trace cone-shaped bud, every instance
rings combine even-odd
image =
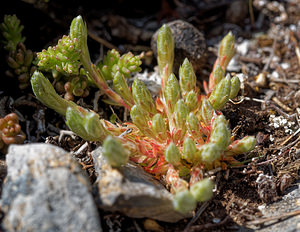
[[[214,185],[212,181],[210,179],[206,178],[198,182],[191,186],[190,191],[193,196],[197,201],[202,202],[206,201],[211,199],[213,195],[213,191]]]
[[[209,100],[214,109],[218,110],[224,107],[224,106],[227,102],[229,99],[231,84],[230,75],[228,74],[225,78],[220,81],[212,92],[209,98]]]
[[[82,138],[88,141],[103,141],[109,134],[109,133],[104,127],[101,122],[99,118],[99,115],[91,111],[88,111],[82,108],[77,106],[78,107],[68,107],[66,113],[66,123],[69,128],[75,133]]]
[[[209,143],[202,145],[199,150],[198,154],[203,162],[210,164],[214,162],[214,161],[220,157],[221,153],[220,149],[219,148],[216,144],[212,143]]]
[[[87,48],[87,28],[85,23],[80,15],[73,19],[71,24],[70,29],[69,36],[70,34],[71,39],[75,39],[75,37],[78,41],[78,45],[77,46],[81,49]]]
[[[157,38],[157,52],[158,56],[157,58],[161,76],[165,77],[164,78],[164,83],[166,83],[166,80],[172,72],[173,67],[174,55],[174,41],[170,27],[165,24],[159,29],[159,30]]]
[[[214,109],[210,102],[207,98],[204,97],[202,100],[201,109],[200,108],[200,113],[199,117],[200,116],[202,120],[205,125],[210,125],[212,117],[213,117],[214,113]]]
[[[229,124],[228,120],[226,120],[225,116],[222,114],[218,115],[215,115],[212,120],[211,127],[213,131],[216,127],[217,126],[220,124],[224,124],[228,126],[228,122]]]
[[[141,108],[146,112],[152,115],[156,114],[156,108],[153,100],[151,95],[144,82],[138,79],[135,79],[132,86],[132,93],[135,104],[139,106]]]
[[[235,52],[235,47],[234,49],[235,43],[235,39],[231,31],[222,39],[222,40],[219,47],[218,54],[219,63],[224,70],[225,70],[232,57],[234,56]]]
[[[197,94],[192,90],[193,91],[188,92],[188,93],[185,98],[185,103],[189,109],[189,111],[193,111],[198,108],[199,103]]]
[[[161,114],[159,113],[158,113],[153,116],[151,126],[152,124],[152,129],[154,133],[159,139],[164,141],[165,140],[167,139],[167,131],[166,124]]]
[[[227,123],[224,119],[223,121],[222,118],[226,118],[222,115],[219,115],[214,121],[212,126],[212,130],[210,138],[210,143],[213,143],[218,146],[219,150],[223,151],[224,150],[225,150],[230,143],[231,142],[230,138],[231,136],[231,132],[227,125]]]
[[[175,104],[180,98],[180,90],[178,81],[175,75],[172,73],[169,77],[166,83],[165,89],[164,90],[164,94],[165,102],[167,106],[168,113],[171,114],[173,113]]]
[[[195,160],[195,155],[197,151],[197,149],[195,143],[191,138],[187,137],[187,139],[186,137],[183,144],[182,157],[182,158],[186,160],[191,163]]]
[[[256,144],[256,140],[255,137],[251,136],[247,136],[240,140],[238,140],[232,143],[229,148],[229,151],[234,153],[236,154],[240,154],[245,153],[250,151],[254,148]]]
[[[178,100],[175,106],[174,113],[175,118],[174,116],[175,121],[176,129],[180,129],[184,130],[186,127],[186,119],[188,115],[189,111],[188,107],[185,104],[183,100],[184,99],[179,99],[181,100]]]
[[[209,89],[212,90],[213,90],[216,85],[225,77],[225,73],[221,66],[218,64],[217,64],[212,73],[209,81]]]
[[[31,83],[33,91],[38,100],[48,107],[51,108],[60,114],[64,116],[68,107],[76,107],[76,105],[74,102],[68,101],[60,97],[56,92],[49,80],[45,78],[43,74],[41,72],[35,71],[31,79]]]
[[[232,99],[236,97],[237,96],[240,89],[240,80],[238,76],[234,76],[231,80],[231,88],[229,98]]]
[[[129,156],[127,152],[119,141],[111,136],[107,136],[104,141],[103,144],[103,155],[111,166],[117,168],[123,165],[124,165],[128,162]]]
[[[166,149],[164,154],[165,158],[165,160],[169,163],[173,165],[178,165],[180,163],[181,157],[180,152],[176,146],[173,142],[171,142]]]
[[[128,105],[132,106],[134,101],[133,100],[132,93],[131,93],[127,84],[127,82],[124,76],[124,75],[119,72],[117,72],[114,77],[113,80],[113,87],[116,92],[126,101]]]
[[[196,139],[202,138],[201,125],[198,119],[195,115],[194,113],[190,112],[187,118],[186,124],[187,126],[188,131],[191,136]]]
[[[182,190],[184,191],[179,191],[174,195],[173,202],[173,206],[175,210],[183,214],[186,214],[195,210],[197,204],[196,200],[193,196],[189,190]]]
[[[149,127],[148,121],[149,123],[150,119],[147,114],[140,106],[136,105],[135,105],[131,108],[130,115],[132,120],[135,125],[139,128],[141,132],[147,136],[154,138],[155,138],[155,136],[153,132]]]
[[[196,84],[196,76],[194,72],[192,64],[189,62],[187,58],[186,57],[183,63],[180,67],[179,72],[179,77],[181,92],[184,99],[189,91],[194,90],[195,90]]]

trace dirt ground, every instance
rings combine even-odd
[[[300,121],[300,0],[282,1],[253,0],[249,1],[208,0],[204,1],[188,0],[149,1],[115,0],[101,2],[100,7],[78,1],[59,1],[25,0],[23,1],[9,1],[7,6],[1,8],[1,20],[4,14],[16,14],[24,26],[25,43],[28,48],[34,51],[40,51],[68,32],[69,24],[74,17],[80,14],[84,17],[90,30],[89,45],[92,58],[96,59],[109,49],[116,47],[122,52],[132,51],[137,54],[144,52],[148,55],[148,59],[141,68],[152,70],[157,63],[151,51],[150,42],[152,34],[164,23],[177,19],[184,19],[205,34],[207,48],[205,65],[197,75],[199,82],[207,79],[216,56],[216,48],[220,39],[230,30],[236,36],[238,53],[231,65],[232,73],[237,67],[245,76],[239,99],[228,103],[222,111],[230,122],[230,126],[236,138],[240,138],[246,135],[254,135],[257,139],[256,149],[245,155],[241,155],[238,159],[244,165],[221,170],[215,172],[218,189],[213,199],[205,204],[199,205],[194,218],[186,219],[174,224],[144,219],[132,219],[119,214],[100,211],[103,231],[236,231],[239,227],[254,228],[251,222],[261,217],[258,206],[263,203],[271,203],[280,199],[298,178],[300,163]],[[25,143],[44,142],[55,144],[67,150],[75,150],[85,142],[78,137],[74,138],[67,136],[58,143],[59,130],[68,130],[61,116],[44,106],[35,99],[30,88],[21,91],[16,86],[16,80],[5,75],[8,68],[5,58],[5,52],[2,47],[0,67],[2,81],[0,87],[0,116],[16,111],[22,116],[20,123],[27,137]],[[95,178],[89,153],[97,145],[90,143],[86,152],[77,157],[90,176],[92,183]],[[109,119],[113,113],[110,107],[99,102],[101,110],[99,114],[104,118]],[[5,179],[5,154],[0,155],[0,183]],[[92,106],[93,96],[82,99],[74,99],[83,106]],[[123,117],[123,109],[113,108],[117,115]]]

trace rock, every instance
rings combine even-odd
[[[258,228],[254,231],[261,232],[267,232],[280,231],[289,232],[300,231],[300,214],[288,218],[283,216],[289,212],[300,211],[300,180],[292,187],[290,189],[289,193],[284,196],[281,200],[271,204],[267,205],[265,204],[259,207],[263,214],[263,217],[272,217],[281,215],[281,220],[274,220],[264,223],[265,227],[261,228]]]
[[[204,34],[199,31],[199,30],[189,23],[182,20],[175,20],[166,24],[171,28],[175,44],[175,55],[174,59],[173,72],[177,74],[180,66],[183,62],[186,57],[191,62],[196,73],[200,71],[204,63],[205,59],[206,42],[205,41]],[[157,40],[158,30],[152,35],[151,46],[155,56],[157,56],[157,47],[156,40]]]
[[[149,218],[161,221],[170,222],[176,222],[184,218],[193,216],[191,214],[187,215],[183,215],[175,211],[172,204],[172,196],[161,183],[154,179],[151,175],[147,173],[140,167],[132,163],[129,163],[119,169],[112,168],[106,161],[102,154],[102,148],[100,147],[92,153],[98,178],[96,182],[96,187],[99,194],[99,207],[105,210],[115,212],[117,211],[122,213],[129,217],[138,218]]]
[[[241,25],[245,22],[244,21],[248,16],[248,2],[243,0],[236,0],[238,1],[234,1],[231,3],[226,11],[226,20],[229,24],[230,23]]]
[[[70,155],[62,149],[53,145],[47,144],[27,144],[25,145],[11,145],[6,156],[7,168],[7,176],[3,187],[1,203],[1,208],[5,214],[3,226],[7,231],[29,231],[33,232],[68,231],[98,231],[102,232],[98,213],[90,191],[91,187],[88,179],[82,171],[81,167],[77,163]]]

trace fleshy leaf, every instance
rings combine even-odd
[[[195,90],[196,84],[196,76],[194,72],[192,64],[189,62],[187,58],[185,58],[185,59],[179,70],[179,80],[181,91],[183,97],[184,99],[189,91]]]
[[[181,156],[179,151],[175,144],[172,142],[171,142],[166,149],[165,152],[164,157],[165,155],[165,160],[171,164],[176,165],[178,165],[181,159]]]
[[[126,164],[128,162],[129,156],[127,152],[120,142],[115,138],[114,138],[111,136],[107,136],[104,141],[103,144],[103,155],[111,166],[117,168],[121,166]]]
[[[174,41],[170,27],[165,24],[159,29],[159,32],[157,38],[157,55],[158,53],[157,59],[160,71],[160,73],[162,77],[162,88],[164,88],[164,86],[167,81],[167,80],[172,72],[174,59]]]
[[[231,80],[231,88],[229,98],[232,99],[236,97],[237,96],[240,89],[240,80],[238,76],[234,76]]]
[[[109,134],[109,133],[102,124],[99,118],[99,115],[91,111],[88,111],[78,106],[76,108],[74,107],[68,107],[66,113],[66,123],[69,128],[75,133],[82,138],[88,141],[103,141]]]
[[[196,183],[191,186],[190,191],[193,196],[197,201],[202,202],[206,201],[211,199],[213,195],[213,191],[214,185],[212,181],[210,179],[206,178]]]
[[[64,116],[66,113],[68,107],[77,107],[77,106],[74,102],[68,101],[60,97],[56,92],[49,80],[45,78],[43,74],[39,71],[35,71],[31,79],[31,83],[33,91],[38,100],[48,107],[54,110],[60,114]]]
[[[212,92],[209,98],[209,100],[214,109],[218,110],[221,109],[222,109],[229,99],[229,97],[231,89],[231,84],[230,75],[228,74],[225,78],[220,81]]]
[[[144,82],[138,79],[135,79],[132,86],[132,93],[135,104],[141,107],[143,110],[151,115],[157,114],[156,113],[156,108],[153,100],[151,95]]]
[[[197,203],[197,201],[189,190],[182,190],[184,191],[179,191],[174,195],[173,202],[173,206],[175,210],[183,214],[186,214],[195,210]]]

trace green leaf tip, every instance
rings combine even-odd
[[[152,124],[151,122],[152,129],[154,133],[158,138],[159,139],[163,141],[167,139],[167,131],[166,124],[161,114],[159,113],[158,113],[154,115],[152,119]]]
[[[103,155],[111,166],[115,168],[119,168],[120,166],[124,165],[128,162],[129,156],[127,152],[119,141],[115,138],[111,136],[107,136],[104,141],[103,144]]]
[[[54,110],[60,114],[64,116],[66,113],[68,107],[76,107],[76,104],[70,101],[68,101],[62,98],[58,95],[50,82],[41,72],[37,71],[35,71],[31,77],[31,81],[32,89],[34,93],[38,100],[48,107]]]
[[[154,133],[151,128],[150,130],[149,123],[150,119],[146,111],[144,111],[139,105],[135,105],[131,108],[130,115],[132,120],[135,125],[139,128],[141,132],[147,136],[154,138],[155,137]]]
[[[240,89],[240,80],[238,76],[233,76],[235,77],[231,78],[231,88],[229,98],[231,99],[235,98],[238,94]]]
[[[159,29],[159,30],[157,38],[157,55],[158,53],[157,59],[160,71],[161,76],[164,78],[164,82],[165,84],[166,80],[172,72],[174,59],[174,41],[170,27],[165,24]]]
[[[183,214],[186,214],[194,211],[197,205],[197,201],[189,190],[182,190],[184,191],[179,191],[175,193],[173,200],[173,206],[175,210]]]
[[[195,90],[196,84],[196,76],[194,72],[192,64],[189,62],[187,58],[186,57],[182,65],[180,66],[179,71],[179,80],[181,91],[183,97],[184,99],[189,91]]]
[[[178,165],[181,159],[181,157],[180,152],[176,146],[173,142],[171,142],[166,149],[165,152],[164,156],[165,156],[166,161],[170,163],[170,164],[177,165]]]
[[[207,143],[203,145],[202,145],[199,150],[199,154],[202,161],[208,164],[210,164],[212,163],[219,158],[220,158],[221,154],[221,150],[220,150],[219,146],[214,143]]]
[[[197,151],[196,145],[193,139],[192,139],[188,137],[186,138],[185,139],[183,144],[182,157],[182,158],[186,160],[191,163],[193,163],[194,160],[195,162],[195,155]]]
[[[214,185],[212,181],[210,179],[206,178],[196,183],[191,186],[190,191],[194,198],[199,202],[203,202],[211,199],[213,195],[213,191]]]
[[[78,44],[80,48],[86,46],[87,42],[87,28],[86,24],[83,20],[82,16],[79,15],[73,19],[71,23],[69,35],[70,35],[71,39],[75,39],[75,37],[78,41]]]
[[[127,83],[125,78],[123,74],[118,71],[115,75],[113,79],[113,87],[116,92],[117,93],[125,100],[128,105],[132,106],[134,102],[133,97],[131,91],[130,91]]]
[[[156,114],[156,107],[153,100],[149,90],[147,88],[144,82],[138,79],[135,79],[132,86],[132,93],[135,104],[140,106],[144,111],[152,115]]]
[[[253,150],[256,144],[256,138],[252,136],[247,136],[243,138],[243,139],[235,141],[231,146],[230,144],[229,151],[230,151],[236,154],[242,154],[250,151]]]
[[[69,128],[79,136],[84,139],[88,141],[103,141],[109,134],[109,133],[102,124],[99,118],[99,115],[91,111],[86,110],[81,107],[77,106],[78,107],[68,107],[66,113],[66,123]]]
[[[222,39],[222,40],[219,47],[218,53],[218,57],[221,67],[225,70],[232,57],[234,56],[235,52],[235,40],[234,36],[231,31]]]
[[[229,99],[231,88],[231,81],[229,73],[225,78],[220,81],[212,92],[209,98],[209,100],[214,109],[219,110],[223,108]]]
[[[178,81],[175,75],[172,73],[169,77],[166,83],[166,85],[164,91],[165,104],[166,104],[169,114],[172,114],[174,110],[175,105],[180,98],[180,89]]]

